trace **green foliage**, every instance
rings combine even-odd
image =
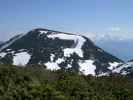
[[[76,74],[75,72],[67,71],[60,71],[62,70],[56,71],[51,71],[47,70],[43,67],[39,66],[28,66],[24,68],[6,65],[0,65],[0,100],[133,100],[133,80],[129,79],[125,76],[119,76],[113,75],[115,76],[101,77],[85,76]]]

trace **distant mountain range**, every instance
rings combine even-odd
[[[8,64],[25,66],[28,65],[41,65],[46,66],[47,69],[54,70],[62,69],[65,70],[72,70],[85,75],[91,74],[92,75],[109,75],[110,73],[129,74],[130,71],[131,73],[132,68],[127,67],[124,62],[120,59],[108,53],[99,47],[94,44],[91,40],[84,36],[68,33],[50,30],[46,29],[39,28],[37,29],[31,30],[31,31],[25,34],[21,34],[16,36],[5,42],[0,47],[0,64]]]
[[[132,54],[133,48],[133,35],[131,34],[129,35],[125,33],[126,34],[122,33],[116,33],[118,32],[114,33],[110,32],[111,33],[106,32],[108,33],[103,33],[99,34],[101,33],[97,34],[99,33],[96,34],[90,33],[86,36],[88,37],[95,42],[95,44],[99,46],[105,50],[106,51],[112,54],[125,61],[127,61],[133,58],[133,52]]]
[[[132,54],[133,48],[133,40],[119,40],[115,39],[117,40],[112,40],[100,41],[96,41],[96,44],[102,48],[106,51],[110,52],[111,53],[116,56],[125,61],[127,61],[133,58],[133,52]]]

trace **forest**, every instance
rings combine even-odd
[[[35,66],[19,67],[8,65],[0,65],[0,100],[133,100],[133,82],[132,78],[126,77],[128,76],[115,75],[98,77],[89,75],[88,76],[80,75],[77,73],[73,72],[69,70],[65,70],[51,71],[47,70],[44,66]]]

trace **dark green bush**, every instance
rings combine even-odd
[[[5,65],[0,65],[0,100],[133,100],[133,80],[125,76],[117,76],[99,77],[87,76],[79,75],[74,72],[68,71],[60,71],[62,70],[56,71],[51,71],[47,70],[43,67],[39,66],[36,66],[32,67],[28,66],[24,68],[20,67]]]

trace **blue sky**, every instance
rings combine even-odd
[[[37,27],[43,27],[62,31],[71,32],[77,32],[81,34],[88,35],[91,33],[97,34],[106,33],[112,31],[117,31],[117,33],[115,32],[112,34],[119,34],[117,35],[126,34],[127,37],[127,35],[132,33],[133,31],[132,27],[133,25],[133,0],[0,0],[0,40],[4,40],[17,33],[25,32]]]
[[[34,28],[42,27],[60,31],[68,32],[72,32],[90,37],[92,39],[97,40],[101,40],[95,42],[101,47],[113,54],[123,59],[133,58],[132,50],[133,38],[133,0],[0,0],[0,41],[3,41],[8,39],[15,35],[15,34],[22,33],[26,32]],[[124,42],[116,42],[114,41],[121,40],[122,40],[125,39]],[[109,43],[105,41],[103,42],[105,36],[106,40],[110,40]],[[121,48],[127,48],[122,50],[118,48],[121,44]],[[124,45],[122,44],[125,43]]]

